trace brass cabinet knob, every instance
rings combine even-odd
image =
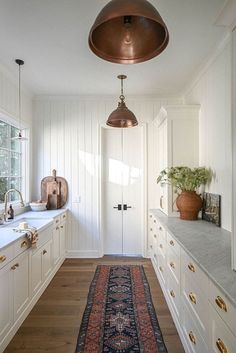
[[[44,256],[47,252],[48,251],[44,249],[43,252],[43,254]]]
[[[63,215],[63,218],[66,218],[66,215]]]
[[[152,227],[151,229],[150,227],[150,231],[153,231]]]
[[[161,226],[160,225],[159,229],[161,232],[163,230]]]
[[[150,246],[151,250],[153,247],[151,244]]]
[[[60,228],[64,228],[63,224],[62,226],[61,224]]]
[[[154,223],[156,223],[156,220],[154,218]]]
[[[191,272],[195,272],[195,268],[193,264],[191,263],[189,263],[188,268]]]
[[[163,245],[161,244],[160,243],[160,248],[163,249]]]
[[[190,331],[189,334],[189,338],[191,342],[195,345],[196,345],[196,339],[192,331]]]
[[[219,338],[218,339],[216,342],[216,345],[218,349],[221,353],[228,353],[227,347],[225,345],[223,341]]]
[[[0,261],[1,263],[5,261],[7,259],[5,255],[1,255],[3,256],[0,256]]]
[[[171,289],[170,294],[173,298],[175,298],[175,294],[173,290],[172,291]]]
[[[10,268],[13,270],[14,270],[19,267],[19,263],[17,263]]]
[[[27,241],[25,239],[21,244],[21,248],[22,248],[28,245]]]
[[[173,269],[175,269],[175,264],[172,262],[170,262],[170,267]]]
[[[157,236],[158,235],[154,234],[154,238],[157,238]]]
[[[59,220],[56,220],[56,223],[59,223]]]
[[[226,313],[227,311],[227,306],[223,299],[219,296],[218,295],[216,299],[215,300],[215,301],[219,308],[225,311]]]
[[[56,230],[59,230],[59,227],[56,227]]]
[[[171,240],[170,243],[171,246],[174,246],[175,245],[173,240]]]
[[[163,269],[160,265],[159,269],[162,273],[163,271]]]
[[[196,304],[197,302],[196,295],[194,293],[190,292],[189,294],[189,298],[192,303]]]
[[[152,218],[152,215],[149,215],[150,218]]]

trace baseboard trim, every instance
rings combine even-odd
[[[98,258],[102,257],[100,251],[96,250],[84,251],[75,250],[77,251],[70,250],[67,250],[66,257],[67,258]]]

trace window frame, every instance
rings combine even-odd
[[[24,122],[21,122],[21,130],[24,131],[24,136],[29,140],[22,142],[21,143],[21,159],[22,157],[21,166],[21,175],[22,181],[21,186],[21,190],[22,196],[26,207],[29,203],[30,199],[30,177],[29,173],[30,169],[30,152],[29,154],[30,148],[30,125]],[[3,112],[0,108],[0,120],[7,124],[19,129],[19,122],[13,117],[4,111]],[[15,211],[17,211],[17,209],[21,207],[21,204],[19,200],[15,201],[12,201],[11,204],[12,204]],[[0,204],[0,210],[1,214],[4,210],[4,206],[5,208],[4,202]]]

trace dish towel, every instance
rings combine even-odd
[[[37,229],[33,227],[26,229],[26,238],[28,239],[30,247],[35,248],[37,247],[38,236]]]

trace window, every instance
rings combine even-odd
[[[1,120],[0,121],[0,204],[4,202],[4,198],[5,192],[9,189],[14,188],[22,191],[23,188],[22,171],[23,158],[22,153],[22,144],[17,140],[13,140],[10,138],[17,136],[19,130],[13,126],[12,126]],[[11,193],[9,196],[9,201],[13,202],[19,199],[18,193]]]

